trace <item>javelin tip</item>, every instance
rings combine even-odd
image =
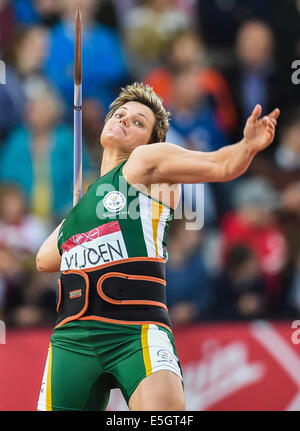
[[[82,29],[81,16],[80,8],[78,7],[77,6],[76,13],[76,18],[75,39],[75,69],[74,80],[76,85],[80,85],[82,80],[82,71],[81,44],[81,33]]]
[[[80,14],[80,8],[81,7],[77,6],[76,10],[76,14],[77,16],[79,12]]]

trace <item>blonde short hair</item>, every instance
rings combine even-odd
[[[153,88],[146,84],[136,82],[134,83],[123,88],[122,87],[119,96],[110,104],[110,110],[105,119],[105,122],[113,116],[117,109],[118,109],[126,103],[133,101],[143,104],[152,110],[155,117],[155,122],[150,140],[150,143],[159,142],[165,142],[167,133],[169,126],[169,119],[170,113],[166,111],[162,103],[162,99],[154,92]]]

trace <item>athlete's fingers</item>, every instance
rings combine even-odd
[[[276,118],[275,118],[271,116],[270,115],[270,114],[264,117],[268,118],[268,119],[275,127],[277,124],[277,122]]]
[[[273,127],[269,124],[267,124],[266,129],[266,130],[269,135],[270,139],[273,139],[275,135],[275,129],[274,125]]]
[[[272,120],[276,120],[274,121],[278,122],[276,121],[280,114],[280,112],[279,108],[275,108],[269,115],[268,113],[268,117]]]
[[[269,128],[271,128],[274,132],[275,134],[275,125],[274,120],[272,121],[268,116],[264,116],[262,120],[264,125],[268,127]]]
[[[253,123],[257,121],[260,115],[261,115],[262,109],[261,105],[257,104],[254,108],[248,120]]]

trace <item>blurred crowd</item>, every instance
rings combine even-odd
[[[163,99],[165,105],[172,114],[167,140],[186,148],[204,151],[212,151],[241,140],[245,122],[256,103],[261,103],[264,115],[278,106],[281,112],[275,141],[267,150],[256,156],[246,174],[232,182],[204,184],[204,206],[195,205],[195,185],[184,188],[183,199],[204,215],[204,227],[199,230],[186,230],[186,219],[174,220],[169,232],[167,274],[167,301],[173,325],[182,325],[202,321],[300,318],[300,86],[292,83],[292,62],[300,57],[300,3],[296,0],[111,0],[0,0],[0,57],[6,67],[6,80],[0,86],[0,317],[7,325],[18,327],[52,325],[56,318],[55,304],[58,274],[38,273],[35,268],[35,256],[42,242],[72,208],[73,138],[74,17],[77,5],[81,9],[83,24],[82,42],[83,62],[83,190],[98,177],[102,153],[99,138],[104,119],[110,104],[119,93],[120,87],[137,80],[150,84]]]

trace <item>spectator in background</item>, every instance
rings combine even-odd
[[[172,102],[169,106],[172,113],[171,124],[171,131],[172,135],[178,135],[178,138],[174,141],[179,145],[192,150],[205,151],[215,151],[229,143],[227,136],[220,129],[215,120],[214,112],[210,105],[206,94],[197,86],[198,72],[194,66],[189,66],[178,71],[174,77],[174,84]]]
[[[27,28],[20,27],[14,34],[10,44],[5,53],[5,59],[15,70],[20,79],[25,81],[31,77],[40,76],[42,73],[43,64],[45,60],[46,50],[47,31],[43,26],[38,25]]]
[[[6,85],[0,85],[0,108],[1,112],[0,121],[0,136],[4,140],[12,129],[21,123],[24,111],[26,95],[24,88],[27,82],[41,76],[41,70],[45,55],[46,41],[46,31],[41,25],[28,28],[20,28],[14,34],[4,53],[4,58],[6,65]]]
[[[28,246],[23,243],[20,248],[20,243],[24,237],[24,225],[19,230],[20,222],[23,217],[24,198],[18,189],[11,186],[9,187],[2,187],[0,191],[0,314],[4,319],[8,297],[12,290],[22,282],[25,277],[25,270],[23,264],[28,256]],[[16,238],[18,244],[13,244]],[[19,240],[20,231],[23,232]],[[26,239],[30,240],[28,234]],[[25,227],[25,231],[29,232]]]
[[[266,305],[270,313],[277,311],[278,303],[281,291],[283,271],[287,260],[287,243],[281,228],[276,217],[276,212],[280,203],[279,195],[266,180],[261,178],[253,178],[238,182],[237,181],[233,199],[235,210],[226,214],[221,221],[221,241],[223,249],[225,261],[229,251],[234,244],[243,244],[252,250],[258,260],[260,268],[266,288],[265,291]]]
[[[73,135],[71,130],[61,122],[63,107],[57,94],[42,80],[34,80],[27,87],[27,101],[24,125],[15,128],[1,149],[0,166],[0,181],[12,181],[19,185],[26,195],[28,206],[34,214],[47,219],[55,217],[56,221],[60,220],[72,206],[73,152]],[[83,166],[84,172],[90,167],[89,157],[83,148]]]
[[[48,234],[51,229],[46,222],[27,211],[26,200],[24,195],[19,187],[9,183],[7,184],[2,184],[0,190],[0,241],[1,247],[7,248],[17,256],[26,259],[26,253],[32,259],[33,267],[35,266],[35,257],[36,253],[40,247],[41,243]]]
[[[281,194],[281,206],[279,214],[279,218],[280,224],[287,240],[288,246],[288,253],[289,251],[288,262],[289,262],[294,264],[298,257],[297,257],[300,247],[300,181],[289,184],[284,190]]]
[[[48,44],[47,59],[45,65],[45,71],[46,75],[58,89],[67,105],[68,106],[73,106],[74,91],[74,52],[75,46],[74,19],[77,5],[79,6],[82,14],[82,50],[84,54],[82,58],[82,71],[85,83],[83,95],[84,99],[93,98],[97,98],[105,110],[108,108],[120,86],[125,83],[128,78],[127,70],[120,40],[117,34],[113,30],[106,27],[95,22],[95,11],[97,4],[96,0],[61,0],[62,13],[61,22],[51,29]]]
[[[43,274],[32,271],[26,278],[23,284],[18,285],[10,296],[7,302],[5,312],[5,321],[8,326],[15,326],[20,328],[33,327],[50,326],[54,324],[57,317],[56,308],[56,297],[57,273],[47,274],[43,273]]]
[[[235,52],[236,57],[233,65],[225,73],[228,82],[238,110],[238,126],[235,132],[232,136],[233,140],[239,139],[242,134],[241,128],[252,109],[258,102],[266,113],[272,106],[280,106],[282,110],[285,103],[284,99],[282,95],[284,91],[277,75],[277,72],[274,55],[274,39],[271,27],[267,24],[258,20],[250,20],[243,23],[239,29],[236,37]],[[274,144],[269,149],[274,150]]]
[[[201,254],[202,240],[202,232],[198,230],[186,230],[184,219],[172,221],[168,238],[168,249],[169,255],[166,270],[167,292],[167,303],[171,319],[173,325],[183,325],[207,319],[209,315],[209,311],[211,303],[211,293],[210,276],[207,269]]]
[[[295,316],[298,312],[300,303],[299,300],[299,268],[300,246],[300,181],[296,182],[293,182],[285,187],[281,194],[281,207],[278,216],[281,228],[285,236],[287,243],[287,259],[283,275],[283,279],[281,297],[281,302],[282,306],[280,312],[280,317],[286,317],[291,315]]]
[[[35,270],[35,257],[41,243],[48,234],[50,230],[42,220],[29,213],[26,207],[25,197],[19,188],[11,184],[1,185],[0,194],[0,287],[2,300],[2,310],[7,320],[12,303],[16,298],[21,290],[30,288],[30,281]]]
[[[277,166],[286,172],[290,172],[296,170],[299,172],[300,168],[300,143],[299,139],[300,135],[300,111],[298,107],[296,116],[292,117],[291,115],[289,123],[285,123],[281,136],[281,141],[278,147],[275,152],[274,156]]]
[[[229,87],[226,81],[219,71],[209,66],[205,47],[197,32],[192,30],[188,29],[176,33],[167,46],[164,57],[164,63],[150,71],[143,79],[143,81],[153,87],[156,92],[162,97],[166,106],[172,106],[174,94],[176,90],[175,79],[176,73],[192,67],[195,69],[195,91],[204,95],[209,102],[214,113],[215,120],[219,128],[226,134],[230,134],[236,128],[237,115]],[[185,87],[189,90],[187,87],[191,83],[187,83]]]
[[[124,18],[123,29],[123,33],[128,55],[130,59],[131,69],[131,73],[136,80],[141,80],[151,70],[159,65],[163,54],[165,53],[166,47],[170,40],[177,31],[190,28],[192,24],[190,17],[178,9],[175,0],[144,0],[140,6],[130,9]]]
[[[245,320],[261,318],[266,316],[265,286],[257,257],[251,248],[242,244],[237,243],[229,249],[223,270],[216,278],[213,284],[214,288],[214,303],[213,310],[215,319],[236,320]]]
[[[290,75],[287,71],[291,69],[292,62],[300,57],[300,9],[298,0],[291,0],[283,2],[280,0],[267,0],[272,2],[272,14],[270,14],[273,31],[274,31],[276,55],[280,60],[278,68],[281,72],[283,80],[290,91],[286,95],[288,98],[289,105],[295,105],[299,104],[299,85],[295,86],[291,80]]]
[[[296,318],[300,316],[300,246],[298,252],[294,259],[293,264],[289,269],[289,288],[286,293],[286,296],[284,297],[285,301],[283,304],[284,305],[289,317]]]
[[[237,0],[223,1],[214,0],[210,1],[198,1],[199,25],[202,31],[205,42],[211,50],[217,50],[220,56],[220,49],[228,53],[227,49],[231,50],[233,44],[240,24],[250,19],[260,19],[270,23],[275,11],[274,0],[250,0]],[[281,0],[277,1],[282,4]],[[290,2],[283,2],[285,4]],[[290,21],[284,21],[285,23]]]

